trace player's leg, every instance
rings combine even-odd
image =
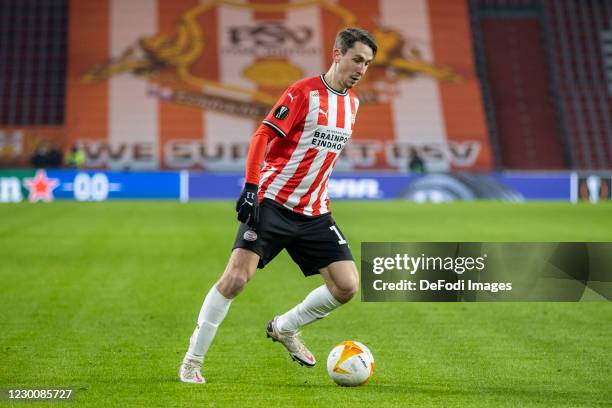
[[[359,274],[356,265],[354,261],[345,260],[336,262],[333,263],[324,268],[320,269],[320,273],[324,279],[327,288],[331,294],[338,302],[342,304],[346,303],[352,299],[358,290],[359,286]]]
[[[302,302],[286,313],[278,317],[278,327],[281,332],[296,332],[302,327],[316,320],[324,318],[332,311],[341,305],[349,301],[358,290],[359,282],[358,274],[355,262],[346,260],[335,262],[319,270],[325,282],[326,283],[310,292]]]
[[[245,286],[255,273],[260,257],[258,254],[250,250],[242,248],[235,248],[231,255],[225,270],[222,276],[216,284],[218,290],[226,299],[233,299],[243,290]]]
[[[255,272],[259,259],[259,255],[249,250],[241,248],[237,248],[233,250],[224,272],[220,279],[209,291],[204,301],[198,318],[198,322],[190,343],[188,353],[197,357],[202,357],[206,354],[218,327],[227,314],[232,301],[243,289],[247,282],[251,279]]]
[[[300,328],[316,320],[322,319],[339,306],[349,301],[358,290],[358,273],[354,262],[345,260],[335,262],[319,270],[326,283],[311,291],[303,301],[287,312],[275,318],[268,323],[267,332],[268,336],[284,344],[293,360],[309,368],[316,364],[316,359],[304,344],[299,335]]]
[[[189,347],[179,371],[180,378],[183,382],[198,383],[204,383],[205,381],[200,372],[202,363],[220,325],[228,312],[232,299],[236,297],[255,273],[259,259],[259,255],[249,250],[241,248],[237,248],[233,250],[223,274],[217,283],[210,289],[203,302],[195,329],[191,337]]]
[[[260,220],[256,232],[245,224],[241,224],[237,232],[233,247],[232,255],[220,280],[211,288],[204,301],[198,318],[198,322],[191,338],[190,345],[181,368],[182,373],[184,367],[190,368],[191,374],[189,382],[203,382],[199,371],[207,351],[214,338],[217,329],[227,313],[232,299],[239,294],[254,274],[257,267],[262,268],[276,256],[284,246],[289,234],[283,229],[286,223],[279,214],[277,210],[264,200],[260,207]],[[185,381],[182,374],[181,380]]]
[[[326,283],[310,292],[303,301],[287,312],[275,318],[269,322],[267,330],[269,336],[287,340],[283,344],[285,345],[293,359],[306,366],[313,366],[316,362],[315,358],[302,342],[299,336],[299,329],[304,326],[327,315],[342,304],[350,300],[356,292],[358,287],[358,273],[350,250],[338,227],[331,216],[325,216],[300,225],[298,238],[287,249],[291,257],[300,267],[305,276],[321,273]]]

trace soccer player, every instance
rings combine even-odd
[[[205,297],[190,344],[179,371],[181,381],[189,383],[204,383],[201,366],[218,328],[225,317],[232,301],[242,290],[258,268],[262,268],[285,248],[306,277],[320,273],[325,283],[309,293],[301,303],[285,313],[274,317],[266,326],[266,336],[284,345],[293,360],[306,367],[313,367],[317,361],[300,338],[299,328],[321,318],[351,299],[358,289],[358,272],[346,239],[330,214],[327,186],[333,168],[351,135],[360,102],[351,90],[364,76],[377,51],[374,39],[367,31],[357,28],[347,28],[337,34],[332,54],[333,62],[326,74],[299,81],[287,89],[254,134],[248,153],[245,186],[236,205],[240,225],[229,261],[222,276]]]

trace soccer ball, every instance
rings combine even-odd
[[[369,349],[361,343],[356,341],[345,341],[340,343],[331,350],[327,360],[327,369],[329,375],[336,384],[343,386],[358,386],[366,383],[370,378],[374,371],[374,359]]]

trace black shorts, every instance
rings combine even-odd
[[[312,217],[296,213],[269,199],[264,199],[260,206],[260,219],[257,228],[252,232],[246,224],[240,224],[233,248],[244,248],[252,251],[260,256],[258,268],[262,268],[276,257],[282,249],[286,249],[290,256],[298,265],[305,276],[318,274],[320,269],[336,261],[353,260],[352,254],[344,236],[329,213],[319,216]]]

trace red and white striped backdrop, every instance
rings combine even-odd
[[[375,65],[368,71],[365,82],[355,89],[362,102],[353,137],[337,167],[345,169],[405,169],[410,148],[416,147],[431,167],[442,170],[453,169],[488,170],[492,165],[481,96],[474,66],[467,0],[354,0],[320,1],[285,0],[230,1],[180,0],[72,0],[70,4],[70,49],[65,144],[84,143],[90,166],[121,168],[184,168],[222,170],[243,169],[249,138],[270,105],[290,83],[302,77],[314,76],[326,71],[331,59],[331,49],[336,32],[347,24],[360,26],[376,34],[381,48]],[[116,70],[113,75],[101,75],[102,67]]]

